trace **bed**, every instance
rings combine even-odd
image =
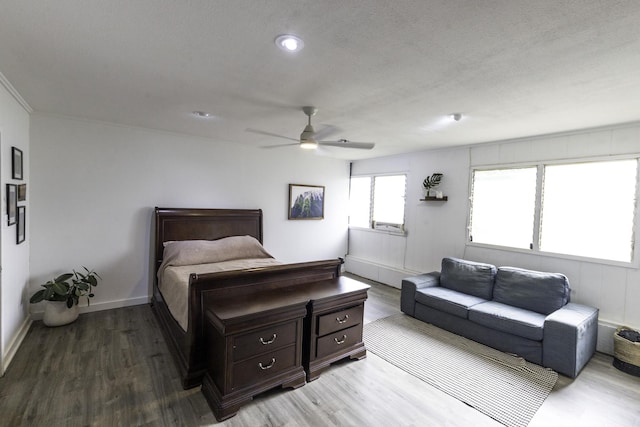
[[[163,266],[165,250],[173,242],[196,241],[215,241],[235,236],[252,238],[261,244],[263,239],[262,211],[241,209],[208,209],[162,208],[156,207],[154,213],[155,224],[153,293],[151,304],[180,375],[183,388],[187,389],[200,385],[206,369],[204,315],[212,302],[232,293],[236,295],[249,294],[256,289],[276,289],[340,277],[342,259],[338,258],[330,260],[288,264],[266,262],[268,257],[261,258],[264,263],[239,269],[210,272],[194,267],[192,273],[188,273],[185,302],[186,310],[182,321],[173,315],[166,299],[166,291],[161,290],[157,274]]]

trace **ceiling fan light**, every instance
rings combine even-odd
[[[312,140],[308,140],[304,141],[301,141],[300,146],[301,148],[306,149],[313,149],[317,148],[318,144],[316,141]]]

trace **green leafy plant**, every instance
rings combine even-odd
[[[427,190],[431,190],[429,189],[434,188],[439,185],[444,174],[440,173],[434,173],[429,177],[425,178],[423,182],[423,187]]]
[[[80,297],[86,296],[88,305],[90,298],[94,297],[93,288],[98,285],[98,279],[102,279],[95,271],[90,270],[83,266],[84,272],[78,272],[74,270],[72,273],[65,273],[41,285],[44,289],[39,290],[31,296],[30,303],[37,303],[44,300],[51,301],[66,301],[67,308],[71,308],[74,304],[78,305]]]

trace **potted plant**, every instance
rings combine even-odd
[[[434,197],[435,195],[436,194],[431,194],[431,190],[438,186],[440,184],[443,174],[441,173],[434,173],[429,177],[425,178],[423,182],[423,186],[425,190],[425,198],[430,197]]]
[[[94,271],[83,266],[84,272],[79,272],[72,269],[72,273],[65,273],[41,285],[44,289],[41,289],[32,295],[30,299],[30,303],[37,303],[42,301],[46,301],[45,309],[43,319],[43,323],[48,326],[58,326],[67,324],[76,320],[79,314],[79,309],[78,305],[80,297],[87,296],[87,305],[93,296],[93,287],[97,286],[100,276]]]

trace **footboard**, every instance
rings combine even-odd
[[[343,259],[328,260],[280,265],[242,270],[218,272],[198,275],[193,273],[189,279],[189,308],[188,327],[186,332],[182,331],[174,320],[162,315],[161,311],[168,315],[165,304],[158,304],[165,309],[157,310],[158,316],[164,327],[166,337],[179,369],[184,389],[200,385],[206,367],[204,333],[204,316],[211,301],[224,296],[233,295],[246,300],[250,305],[252,292],[277,289],[339,277]]]

